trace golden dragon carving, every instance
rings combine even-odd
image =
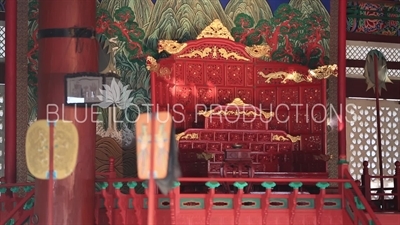
[[[306,76],[297,72],[288,73],[283,71],[266,74],[265,73],[260,71],[261,72],[258,72],[259,75],[266,79],[265,82],[267,83],[271,83],[271,80],[276,79],[282,79],[281,83],[286,83],[290,80],[296,82],[296,83],[305,82],[312,82],[312,77],[310,76]]]
[[[228,59],[232,58],[238,60],[249,61],[251,60],[247,58],[239,55],[238,53],[234,52],[229,52],[224,48],[219,48],[218,51],[219,52],[221,57],[228,60]]]
[[[177,134],[175,136],[176,141],[183,140],[198,140],[199,138],[199,134],[197,133],[192,133],[186,134],[185,132],[181,132],[183,133]]]
[[[294,142],[301,141],[301,136],[294,136],[287,134],[286,136],[280,135],[273,135],[272,140],[275,141],[289,141],[289,140],[294,143]]]
[[[199,58],[204,58],[208,56],[209,56],[212,51],[213,50],[209,47],[205,48],[201,50],[193,50],[190,52],[186,54],[179,55],[179,58],[193,58],[197,56],[201,57]]]
[[[158,51],[159,53],[163,51],[165,51],[170,54],[177,54],[181,52],[187,45],[187,43],[178,43],[177,41],[173,40],[160,40],[158,43]]]
[[[332,65],[327,65],[321,66],[316,69],[312,70],[309,71],[309,73],[313,78],[320,79],[326,79],[330,77],[331,76],[337,77],[338,75],[338,68],[336,64]]]

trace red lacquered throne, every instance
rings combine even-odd
[[[157,62],[152,58],[148,57],[148,69],[157,74],[156,91],[159,110],[169,110],[174,117],[180,153],[180,161],[184,176],[196,177],[201,176],[221,176],[220,170],[225,158],[225,151],[236,145],[244,149],[249,149],[254,170],[254,177],[288,176],[295,177],[327,177],[326,162],[330,159],[326,154],[326,78],[335,73],[336,68],[332,66],[324,66],[312,71],[301,65],[269,61],[270,48],[266,45],[246,46],[235,42],[228,29],[223,26],[219,20],[215,20],[212,24],[204,29],[196,40],[180,43],[170,40],[160,40],[159,51],[165,51],[172,55]],[[233,171],[228,171],[228,177]]]

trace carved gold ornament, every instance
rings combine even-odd
[[[301,140],[301,136],[292,136],[288,134],[286,136],[280,135],[273,135],[273,136],[272,140],[275,141],[289,141],[289,140],[294,143],[299,141]]]
[[[199,138],[199,134],[197,133],[191,133],[187,134],[184,132],[181,133],[176,135],[175,134],[176,141],[183,140],[198,140]]]
[[[316,69],[313,70],[309,70],[309,74],[314,78],[319,79],[326,79],[330,77],[330,76],[334,76],[337,77],[338,75],[338,68],[336,64],[332,65],[327,65],[321,66]]]
[[[203,159],[209,161],[209,160],[214,158],[215,156],[215,154],[210,153],[206,153],[204,152],[202,153],[197,153],[196,155],[198,160],[199,159]]]
[[[186,53],[178,56],[180,58],[193,58],[197,57],[204,58],[208,57],[211,53],[213,58],[217,58],[219,54],[219,56],[227,60],[232,59],[240,61],[249,61],[251,60],[247,58],[243,56],[242,56],[236,52],[231,51],[227,50],[224,48],[220,48],[216,46],[211,47],[210,45],[210,47],[206,47],[202,49],[193,49],[188,52],[190,53]]]
[[[274,112],[267,112],[260,110],[259,109],[259,113],[255,111],[251,110],[240,111],[236,110],[223,110],[213,109],[208,111],[202,110],[198,111],[198,115],[201,115],[207,118],[211,116],[211,115],[232,116],[238,116],[240,115],[257,117],[255,116],[264,116],[264,118],[268,119],[274,116]],[[235,98],[232,102],[227,104],[227,106],[252,106],[252,105],[244,103],[244,101],[239,98]]]
[[[271,49],[269,45],[265,44],[261,44],[263,45],[254,45],[250,47],[248,46],[245,47],[245,51],[251,56],[255,58],[259,58],[264,57],[270,58]]]
[[[318,161],[322,161],[327,162],[332,159],[333,159],[333,155],[329,155],[322,154],[318,155],[313,155],[314,160]]]
[[[158,51],[159,53],[165,50],[167,53],[172,54],[177,54],[181,52],[187,45],[187,43],[178,43],[177,41],[173,40],[160,40],[158,43]]]
[[[243,100],[239,98],[235,98],[232,102],[227,104],[228,106],[230,105],[241,106],[250,105],[245,103],[244,102]]]
[[[297,72],[288,73],[283,71],[266,74],[265,73],[260,71],[258,74],[259,75],[266,79],[265,82],[267,83],[271,83],[271,80],[276,79],[282,79],[281,83],[287,83],[288,79],[297,83],[306,82],[312,82],[312,77],[310,76],[304,75]]]
[[[146,69],[153,72],[157,72],[159,68],[159,66],[155,58],[154,58],[150,56],[149,55],[146,59]]]
[[[208,38],[217,38],[228,39],[234,41],[234,39],[229,31],[222,23],[219,19],[215,19],[210,25],[203,29],[203,30],[197,37],[197,39]]]
[[[201,57],[199,58],[204,58],[208,56],[209,56],[212,51],[213,50],[209,47],[206,47],[206,48],[198,50],[195,49],[189,52],[189,53],[184,54],[177,56],[180,58],[193,58],[197,56]]]
[[[247,58],[239,55],[239,54],[235,52],[231,52],[227,50],[224,48],[219,48],[218,51],[221,57],[227,60],[231,58],[231,59],[235,59],[239,61],[241,60],[244,61],[249,61],[251,60]]]
[[[212,110],[207,111],[201,110],[198,113],[198,115],[201,115],[207,118],[211,116],[212,115],[231,116],[237,116],[242,115],[250,117],[251,116],[255,117],[259,116],[263,116],[264,118],[268,119],[274,116],[274,113],[272,112],[265,112],[260,110],[260,113],[253,111],[247,111],[229,110],[222,110],[218,111]]]

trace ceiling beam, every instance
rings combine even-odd
[[[347,78],[346,81],[346,97],[350,97],[371,98],[375,98],[375,93],[372,88],[370,90],[366,91],[367,85],[365,79]],[[387,83],[386,85],[387,91],[383,90],[382,90],[381,94],[381,98],[386,99],[399,99],[400,101],[400,80],[393,80],[392,83]]]
[[[347,34],[346,39],[349,40],[357,41],[374,42],[395,43],[400,43],[400,36],[389,36],[383,35],[369,34],[361,33],[347,32]]]
[[[355,67],[364,68],[365,66],[365,60],[346,60],[346,67]],[[390,69],[400,70],[400,63],[398,62],[387,62],[387,66],[389,70]]]

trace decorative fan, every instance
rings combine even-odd
[[[394,83],[389,79],[388,75],[388,71],[385,57],[384,57],[383,53],[378,50],[375,49],[368,52],[366,59],[365,67],[364,76],[366,80],[367,87],[366,91],[367,91],[372,88],[373,88],[374,92],[376,92],[375,87],[376,89],[376,80],[375,82],[376,77],[377,77],[378,87],[378,91],[379,97],[381,94],[382,87],[385,91],[386,89],[386,83]],[[376,72],[378,76],[374,76]]]

